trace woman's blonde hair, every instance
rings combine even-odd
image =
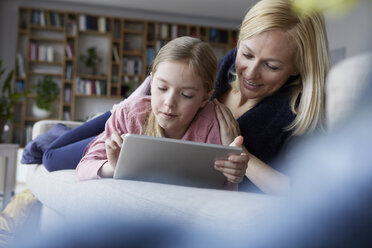
[[[160,49],[152,65],[152,75],[154,75],[160,63],[172,61],[177,62],[182,62],[188,65],[189,67],[201,80],[207,93],[213,90],[217,72],[217,59],[210,45],[196,38],[184,36],[172,40]],[[164,133],[162,129],[158,124],[153,112],[151,111],[145,123],[143,130],[143,134],[152,136],[163,137]]]
[[[296,44],[295,61],[296,68],[299,72],[299,78],[294,82],[295,86],[291,101],[291,110],[298,115],[286,129],[293,131],[293,135],[300,135],[311,132],[318,127],[322,128],[324,119],[325,101],[324,86],[327,74],[329,70],[329,60],[328,43],[323,14],[313,11],[308,11],[304,12],[298,9],[294,10],[291,0],[261,0],[249,10],[244,19],[241,26],[239,36],[239,41],[249,39],[254,36],[270,30],[279,29],[287,32]]]

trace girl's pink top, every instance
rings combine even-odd
[[[119,104],[115,109],[105,125],[105,131],[99,135],[88,144],[84,151],[83,156],[76,169],[78,179],[83,180],[100,178],[97,173],[101,167],[107,160],[105,145],[105,140],[110,138],[111,134],[115,132],[121,135],[126,133],[141,134],[144,123],[148,116],[151,110],[151,96],[133,96]],[[183,137],[182,140],[201,142],[215,144],[221,144],[221,140],[218,120],[215,111],[213,102],[208,102],[208,104],[203,108],[199,110]]]

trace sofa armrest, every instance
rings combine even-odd
[[[67,126],[68,127],[73,128],[78,126],[84,123],[84,122],[73,121],[55,120],[40,120],[42,121],[38,121],[33,125],[32,132],[32,139],[35,139],[37,136],[46,132],[50,129],[55,125],[59,123],[61,123]]]

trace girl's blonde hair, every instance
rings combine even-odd
[[[189,67],[201,80],[207,93],[213,89],[217,72],[217,59],[210,45],[196,38],[184,36],[175,39],[166,44],[165,46],[160,49],[152,65],[152,75],[154,75],[160,63],[172,61],[177,62],[182,62],[188,65]],[[143,130],[143,134],[152,136],[163,137],[164,133],[162,129],[158,124],[153,112],[151,111],[145,123]]]
[[[249,10],[244,19],[241,26],[239,36],[239,41],[249,39],[266,31],[277,29],[284,30],[289,34],[296,44],[295,63],[299,72],[299,78],[294,83],[295,89],[292,95],[291,104],[292,111],[297,114],[296,119],[286,128],[293,131],[293,135],[300,135],[311,132],[317,127],[323,128],[325,108],[325,101],[324,86],[327,74],[329,70],[329,60],[328,43],[323,14],[312,11],[301,12],[300,10],[294,10],[291,0],[261,0]]]

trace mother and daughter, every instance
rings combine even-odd
[[[191,37],[181,37],[171,41],[160,50],[153,63],[150,82],[151,86],[151,96],[134,96],[122,102],[112,113],[105,125],[105,130],[86,146],[83,156],[76,169],[78,178],[82,180],[105,177],[112,177],[114,172],[123,140],[122,136],[127,133],[131,133],[209,143],[216,144],[221,144],[219,125],[213,103],[209,101],[212,94],[217,70],[217,60],[211,47],[206,43]],[[231,155],[227,161],[216,161],[215,168],[224,167],[246,171],[248,157],[245,153],[240,155]],[[224,173],[231,182],[236,182],[235,175],[228,171]],[[238,136],[232,144],[241,145],[243,139]]]
[[[219,61],[216,80],[216,60],[210,47],[198,39],[187,37],[178,38],[170,42],[160,50],[153,64],[152,73],[134,95],[107,112],[60,137],[44,153],[43,162],[48,170],[69,169],[77,167],[77,174],[80,179],[86,179],[112,176],[122,141],[121,135],[128,132],[227,145],[242,145],[244,152],[238,156],[232,156],[227,160],[216,161],[215,168],[223,173],[228,183],[239,183],[239,190],[254,191],[258,190],[271,194],[287,194],[290,189],[290,178],[283,173],[283,166],[273,163],[293,137],[309,133],[322,126],[324,115],[324,85],[329,66],[327,36],[323,17],[320,13],[295,11],[290,0],[261,0],[248,11],[241,25],[237,47],[231,50]],[[68,156],[70,161],[66,161],[66,151],[75,151]],[[152,96],[137,96],[148,94]]]

